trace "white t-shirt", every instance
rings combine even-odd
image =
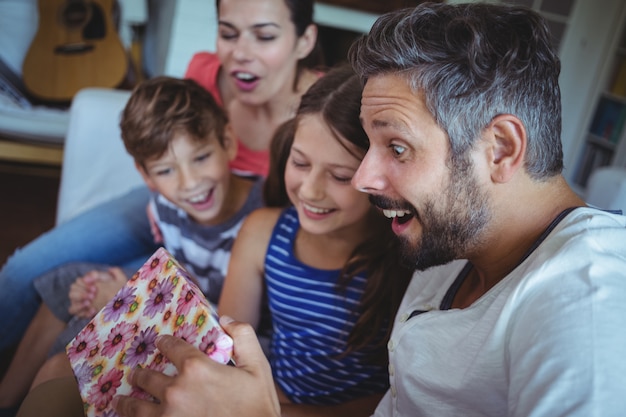
[[[415,274],[398,312],[389,344],[391,387],[377,408],[375,416],[493,417],[626,416],[626,217],[602,212],[592,208],[578,208],[566,216],[525,260],[511,273],[468,308],[440,310],[441,303],[448,290],[467,263],[458,261]]]

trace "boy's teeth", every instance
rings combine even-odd
[[[192,203],[198,203],[203,201],[207,198],[208,194],[209,193],[203,193],[203,194],[192,197],[188,200]]]
[[[399,210],[401,211],[395,210],[383,210],[383,213],[387,218],[402,217],[405,215],[411,214],[410,213],[410,212],[406,210]]]

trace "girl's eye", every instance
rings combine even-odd
[[[397,157],[402,155],[405,152],[406,148],[400,145],[390,145],[391,150],[394,155],[395,156]]]
[[[337,181],[341,183],[350,183],[352,179],[352,177],[340,176],[336,175],[332,175],[333,178]]]
[[[352,175],[347,175],[344,173],[343,175],[338,173],[331,172],[329,173],[332,179],[342,184],[349,184],[352,180]]]
[[[303,168],[307,166],[308,165],[304,162],[298,161],[292,158],[291,157],[291,162],[294,167],[299,168]]]

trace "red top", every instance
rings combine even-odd
[[[193,79],[212,94],[219,105],[223,106],[223,102],[217,85],[219,69],[221,65],[216,54],[207,52],[195,53],[188,66],[185,74],[185,78]],[[255,151],[248,148],[238,140],[238,146],[237,155],[230,165],[232,170],[238,173],[260,175],[266,178],[269,168],[269,150],[263,150]]]

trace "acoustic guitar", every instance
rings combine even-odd
[[[26,55],[23,65],[23,82],[29,92],[40,99],[52,101],[70,101],[77,91],[86,87],[115,87],[121,84],[128,70],[128,58],[112,20],[113,9],[117,0],[39,0],[39,22],[38,29]]]

